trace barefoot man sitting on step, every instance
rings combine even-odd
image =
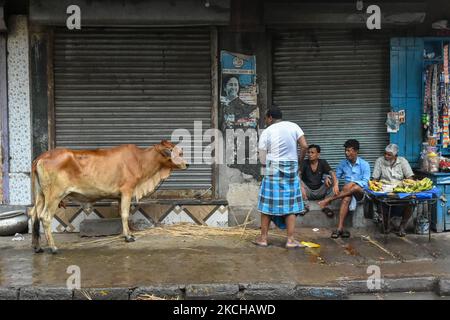
[[[350,233],[344,230],[344,221],[349,211],[356,209],[356,202],[362,200],[364,195],[363,188],[367,186],[370,178],[370,166],[365,160],[358,156],[359,148],[359,141],[352,139],[346,141],[344,145],[345,151],[346,159],[341,161],[341,162],[336,169],[336,176],[345,180],[345,184],[342,190],[337,195],[326,198],[318,203],[322,208],[326,208],[332,201],[339,199],[343,199],[340,205],[338,229],[334,230],[331,236],[333,238],[337,238],[341,237],[346,238],[350,237]]]
[[[303,161],[303,163],[300,168],[302,193],[305,204],[305,211],[309,211],[308,200],[321,200],[329,196],[338,194],[339,192],[338,180],[335,173],[326,160],[320,158],[321,149],[319,145],[311,144],[308,148],[308,159]],[[322,211],[330,218],[334,215],[333,211],[328,208],[324,208]]]

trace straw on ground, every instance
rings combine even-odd
[[[235,237],[239,240],[248,240],[252,239],[258,235],[260,231],[256,229],[248,229],[246,226],[254,221],[248,221],[248,216],[245,223],[241,225],[233,227],[213,227],[202,225],[197,225],[189,223],[183,223],[153,227],[143,231],[134,232],[136,239],[143,237],[159,235],[169,235],[175,237],[185,237],[198,239],[213,240],[216,236]],[[123,236],[120,235],[116,236],[112,236],[94,240],[81,242],[74,245],[76,247],[86,246],[91,244],[100,245],[104,245],[123,240]],[[280,233],[276,230],[270,233],[272,237],[284,238],[286,235]]]

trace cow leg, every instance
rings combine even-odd
[[[37,210],[35,205],[30,211],[31,220],[32,236],[32,247],[35,253],[42,253],[43,251],[40,246],[40,227],[39,220],[37,216]]]
[[[125,241],[128,242],[134,242],[135,240],[134,236],[131,234],[129,228],[128,223],[129,215],[131,200],[131,194],[126,193],[122,193],[120,204],[121,206],[121,214],[123,230],[123,236],[125,237]]]
[[[41,249],[40,242],[40,228],[39,217],[42,212],[44,204],[44,196],[40,193],[36,195],[35,204],[30,211],[31,222],[32,232],[32,246],[36,254],[37,253],[41,253],[44,251]]]
[[[40,220],[39,220],[37,211],[36,207],[33,207],[32,210],[35,211],[33,216],[31,217],[32,235],[32,246],[34,250],[35,253],[42,253],[43,251],[40,245]]]
[[[49,247],[50,247],[51,253],[56,254],[58,251],[53,238],[51,230],[51,222],[59,204],[60,200],[58,198],[58,200],[48,204],[46,202],[46,204],[42,213],[41,219]]]

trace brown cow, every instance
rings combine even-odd
[[[130,144],[107,149],[85,150],[56,149],[45,152],[33,161],[32,168],[32,185],[34,197],[34,205],[30,212],[33,229],[32,244],[36,253],[42,252],[39,242],[39,220],[42,223],[48,243],[52,253],[57,252],[51,231],[51,222],[59,205],[65,199],[72,199],[84,203],[91,203],[101,199],[119,199],[123,230],[123,235],[128,243],[135,240],[129,230],[128,223],[131,198],[135,197],[137,201],[156,190],[159,185],[167,178],[174,169],[185,169],[189,166],[183,158],[182,150],[164,139],[160,144],[144,149]]]

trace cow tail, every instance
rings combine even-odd
[[[32,162],[31,178],[32,200],[34,205],[33,206],[30,211],[30,217],[33,218],[32,232],[33,236],[39,237],[40,235],[40,225],[38,217],[37,206],[37,202],[39,197],[43,197],[43,195],[39,181],[37,173],[37,165],[38,159],[37,159]]]
[[[37,182],[36,171],[37,160],[35,160],[32,162],[31,175],[31,185],[32,197],[32,201],[35,206],[36,203],[36,197],[35,193],[40,186],[36,186]]]

